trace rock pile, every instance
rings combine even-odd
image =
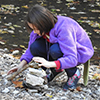
[[[43,87],[38,90],[36,87],[35,89],[21,88],[15,87],[15,84],[14,84],[6,79],[7,71],[13,67],[17,66],[19,64],[20,60],[15,58],[4,52],[4,50],[0,49],[0,88],[0,100],[100,100],[100,80],[98,79],[93,78],[93,75],[97,73],[100,74],[100,67],[96,65],[91,65],[90,67],[89,74],[89,78],[88,85],[86,86],[83,85],[83,76],[81,76],[81,78],[78,84],[78,85],[77,89],[73,91],[69,90],[66,92],[65,93],[62,89],[62,87],[64,83],[67,79],[67,76],[65,72],[65,74],[61,76],[52,83],[44,85],[45,87],[44,89]],[[37,70],[33,71],[33,69],[28,69],[24,71],[17,76],[16,77],[17,80],[19,77],[23,79],[24,77],[25,79],[27,72],[28,74],[27,78],[27,82],[29,82],[30,76],[30,75],[35,74],[35,75],[40,83],[38,83],[43,85],[42,81],[43,82],[42,78],[40,79],[39,80],[40,76],[39,73],[37,76],[36,73],[38,72]],[[83,65],[79,65],[81,66],[78,66],[80,70],[82,75],[83,75]],[[34,83],[36,83],[35,80]],[[41,82],[39,81],[42,80]],[[32,80],[31,81],[32,83]]]

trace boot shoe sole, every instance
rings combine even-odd
[[[65,71],[62,71],[62,72],[58,74],[54,77],[52,81],[51,81],[48,83],[53,82],[57,79],[55,78],[57,78],[65,73]]]

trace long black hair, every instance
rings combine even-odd
[[[26,23],[28,27],[28,30],[33,30],[28,26],[27,22],[31,23],[32,24],[39,30],[40,30],[40,32],[41,36],[43,32],[46,33],[50,31],[54,26],[57,21],[57,16],[52,13],[47,9],[44,7],[40,5],[37,4],[33,6],[29,11],[27,17]]]

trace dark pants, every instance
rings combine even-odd
[[[49,42],[45,42],[47,41],[43,38],[38,38],[40,39],[36,39],[32,44],[31,43],[30,50],[33,56],[37,56],[42,57],[46,59],[47,59],[47,48],[49,51],[49,60],[52,61],[56,60],[64,55],[63,54],[61,51],[58,43],[52,44],[49,44]],[[73,76],[75,73],[77,69],[77,67],[72,67],[74,68],[65,69],[66,72],[69,77]],[[50,47],[48,46],[50,45]]]

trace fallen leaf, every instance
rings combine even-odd
[[[82,88],[79,86],[75,89],[80,92],[81,90],[82,92]]]
[[[25,87],[23,85],[23,81],[12,81],[13,85],[14,83],[16,88],[18,87],[21,88]]]
[[[93,75],[92,79],[95,79],[100,80],[100,74],[97,73]]]
[[[7,33],[9,32],[6,31],[0,31],[0,33],[4,33],[2,34]]]
[[[75,18],[73,16],[69,16],[71,18]]]
[[[0,40],[2,40],[2,37],[0,37]]]
[[[100,10],[91,10],[91,12],[95,12],[100,13]]]
[[[26,5],[21,7],[24,8],[28,9],[29,7]]]
[[[97,33],[100,33],[100,30],[96,29],[93,30]]]
[[[12,25],[15,27],[21,28],[21,26],[17,25]]]
[[[15,35],[12,35],[12,37],[15,37]]]
[[[14,30],[16,29],[12,26],[9,26],[10,29]]]
[[[52,12],[56,11],[56,9],[51,9]]]
[[[21,55],[17,55],[19,56],[12,56],[16,59],[20,59],[21,57]]]
[[[5,8],[10,10],[14,8],[14,5],[1,5],[1,7]]]
[[[88,17],[81,17],[81,19],[88,19]]]
[[[20,46],[21,48],[25,48],[25,46],[21,45]]]
[[[21,78],[20,77],[15,80],[18,81],[21,79]]]
[[[46,94],[46,96],[52,98],[53,96],[54,95]]]

